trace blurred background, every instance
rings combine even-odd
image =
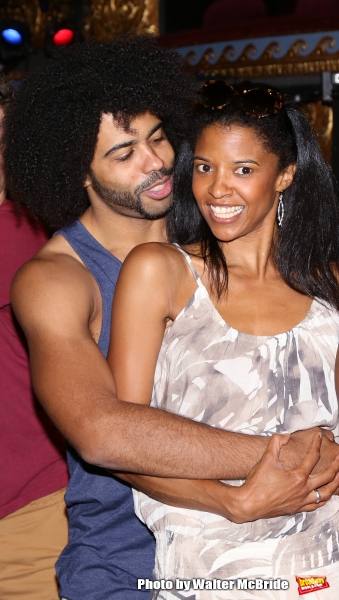
[[[29,68],[37,57],[42,59],[50,54],[53,48],[58,45],[65,45],[93,37],[102,40],[123,32],[132,31],[170,37],[175,45],[179,34],[188,33],[192,41],[192,30],[199,41],[203,35],[208,39],[208,33],[214,33],[222,28],[229,38],[234,26],[237,32],[255,35],[286,33],[300,31],[307,29],[332,28],[335,24],[339,26],[339,0],[0,0],[0,69],[6,72],[18,73],[20,69],[24,72]],[[180,44],[185,36],[181,35]],[[336,24],[332,21],[336,15]]]
[[[268,82],[292,96],[307,114],[316,133],[324,155],[339,179],[339,0],[0,0],[0,71],[17,86],[30,69],[49,59],[58,48],[93,38],[104,42],[122,33],[155,35],[160,45],[176,48],[185,60],[185,69],[197,77],[197,83],[209,78],[220,78],[230,82],[246,79]]]
[[[160,25],[161,33],[168,33],[176,31],[198,28],[204,25],[207,26],[213,22],[213,14],[218,4],[219,12],[222,12],[221,2],[216,2],[212,0],[161,0],[160,5],[160,16],[161,20]],[[242,19],[253,18],[253,15],[261,16],[265,15],[270,16],[275,16],[291,14],[294,12],[296,2],[293,0],[265,0],[261,3],[254,0],[246,3],[247,9],[247,15],[242,12],[241,3],[239,13]],[[224,16],[231,21],[234,19],[235,7],[233,7],[233,14]],[[215,25],[218,25],[217,16],[216,14]]]

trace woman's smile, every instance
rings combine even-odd
[[[276,225],[276,216],[279,192],[282,178],[278,168],[278,157],[267,150],[253,129],[237,126],[224,128],[217,125],[211,125],[204,129],[196,144],[194,161],[193,190],[200,210],[214,234],[219,240],[230,241],[266,227],[272,230]]]
[[[231,223],[235,221],[240,216],[243,211],[245,207],[240,205],[239,206],[233,205],[212,205],[212,203],[209,207],[211,212],[211,219],[218,223]]]

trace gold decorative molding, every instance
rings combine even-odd
[[[230,77],[255,77],[313,73],[318,73],[324,71],[339,71],[339,51],[331,52],[327,51],[335,46],[335,39],[328,35],[324,35],[309,54],[305,54],[308,45],[304,39],[296,39],[282,58],[277,56],[281,48],[277,41],[270,42],[258,58],[256,58],[257,50],[255,44],[251,43],[246,45],[237,59],[232,59],[235,53],[234,48],[231,43],[227,43],[216,62],[212,62],[215,55],[212,45],[207,47],[199,61],[195,63],[196,55],[192,47],[188,52],[185,58],[185,70],[191,73],[200,73],[207,77],[219,76]]]
[[[332,150],[333,120],[333,111],[332,107],[324,104],[320,101],[318,101],[301,105],[301,109],[307,117],[311,125],[314,134],[318,142],[324,157],[327,163],[331,164]]]
[[[159,21],[158,0],[91,0],[91,4],[90,9],[85,27],[85,35],[102,41],[106,41],[111,39],[117,35],[125,33],[145,34],[158,35]]]

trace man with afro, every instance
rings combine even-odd
[[[221,431],[150,407],[120,401],[116,398],[114,382],[105,358],[108,349],[112,298],[121,263],[134,246],[148,241],[166,241],[175,224],[167,229],[166,216],[171,219],[173,156],[184,140],[188,113],[194,94],[194,83],[183,74],[181,60],[173,51],[158,48],[152,40],[142,37],[125,41],[117,40],[105,44],[89,43],[66,49],[41,70],[30,75],[22,85],[7,115],[5,137],[5,162],[8,182],[13,198],[24,204],[51,229],[62,228],[29,263],[20,269],[13,283],[13,306],[27,336],[30,351],[33,382],[38,399],[70,444],[68,456],[71,479],[66,495],[70,527],[69,542],[56,564],[61,597],[70,600],[129,600],[149,597],[148,587],[138,585],[137,579],[151,579],[154,557],[153,537],[134,515],[131,488],[108,470],[118,471],[121,478],[162,501],[227,515],[221,482],[208,480],[245,478],[266,449],[267,439]],[[281,456],[286,467],[294,467],[307,452],[313,433],[305,432],[286,446]],[[285,485],[305,497],[308,475],[296,470],[286,471]],[[336,452],[327,440],[328,463]]]

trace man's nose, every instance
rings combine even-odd
[[[156,151],[149,147],[145,149],[144,164],[144,170],[147,174],[153,171],[157,171],[161,170],[164,166],[164,162],[162,158],[156,153]]]

